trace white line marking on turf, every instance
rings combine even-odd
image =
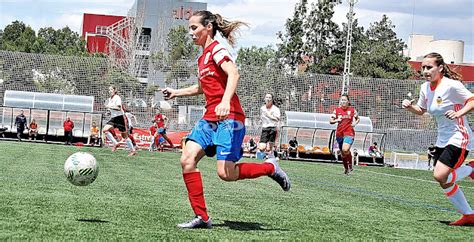
[[[358,170],[359,172],[361,171],[375,174],[387,176],[401,178],[410,180],[414,180],[419,181],[431,183],[438,184],[438,182],[434,181],[427,180],[423,179],[415,178],[406,176],[396,175],[384,173],[374,172],[375,171],[361,170],[360,169]],[[474,187],[468,187],[464,186],[461,188],[466,189],[474,189]]]

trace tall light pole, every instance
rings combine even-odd
[[[349,0],[349,10],[347,32],[346,43],[345,58],[344,65],[343,78],[343,82],[341,94],[348,94],[349,90],[351,71],[350,73],[351,60],[352,38],[353,13],[355,2],[356,4],[357,0]]]

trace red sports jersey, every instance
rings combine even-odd
[[[149,128],[151,135],[154,135],[157,131],[157,127],[154,125]]]
[[[232,61],[228,52],[225,47],[221,45],[216,40],[203,50],[203,54],[198,58],[199,81],[205,96],[206,102],[206,110],[203,119],[209,121],[218,121],[215,111],[216,106],[220,104],[225,91],[228,76],[227,75],[220,66],[224,61]],[[227,118],[241,121],[243,124],[245,120],[245,115],[240,103],[238,96],[234,94],[230,102],[230,112]]]
[[[163,128],[165,124],[164,121],[163,115],[162,114],[159,114],[155,115],[154,121],[156,122],[158,128]]]
[[[357,117],[357,112],[353,107],[349,107],[345,109],[342,108],[342,107],[338,107],[334,110],[333,115],[334,118],[337,119],[341,116],[342,120],[338,125],[336,131],[336,137],[352,136],[353,137],[355,136],[355,132],[353,126],[352,128],[352,124],[354,117]]]

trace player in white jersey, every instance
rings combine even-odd
[[[265,104],[260,109],[260,117],[262,124],[262,130],[259,143],[259,150],[262,152],[266,151],[271,157],[272,153],[277,134],[277,130],[281,115],[280,110],[274,103],[274,98],[272,94],[268,93],[264,97]]]
[[[474,212],[467,201],[461,189],[456,183],[468,176],[474,179],[474,160],[466,165],[462,165],[468,153],[473,147],[472,132],[466,115],[474,108],[474,95],[468,90],[464,86],[460,81],[460,75],[453,71],[449,67],[444,61],[441,55],[437,53],[431,53],[423,57],[422,68],[423,76],[428,80],[421,86],[419,98],[417,104],[413,104],[413,100],[403,100],[402,107],[413,113],[422,115],[426,112],[430,113],[436,120],[438,128],[438,135],[434,157],[435,161],[435,167],[433,175],[435,180],[438,181],[448,198],[462,215],[461,219],[449,224],[458,226],[469,225],[474,225]]]
[[[121,97],[117,93],[117,88],[112,85],[109,88],[109,94],[111,95],[107,102],[106,107],[110,110],[111,118],[107,123],[103,129],[104,134],[113,144],[112,152],[117,150],[119,143],[113,136],[109,131],[116,128],[120,131],[122,136],[125,140],[128,147],[130,148],[131,152],[128,156],[132,156],[136,154],[135,149],[131,141],[128,137],[128,122],[125,116]]]

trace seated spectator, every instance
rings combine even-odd
[[[298,155],[298,140],[297,142],[296,137],[293,138],[293,139],[289,141],[289,145],[288,150],[289,156],[293,157],[297,157]]]
[[[251,138],[248,142],[248,151],[252,153],[256,152],[257,147],[257,143],[255,142],[253,138]]]
[[[377,142],[374,142],[373,145],[370,146],[368,152],[370,157],[371,156],[373,160],[373,163],[376,163],[376,158],[378,158],[382,157],[382,156],[379,150],[378,151]]]
[[[99,130],[95,122],[93,122],[90,129],[90,136],[89,134],[88,140],[86,145],[94,146],[94,144],[98,144],[99,138]]]
[[[38,139],[37,138],[38,132],[38,125],[35,120],[36,119],[32,119],[31,123],[29,125],[29,140],[35,139],[34,140]]]

